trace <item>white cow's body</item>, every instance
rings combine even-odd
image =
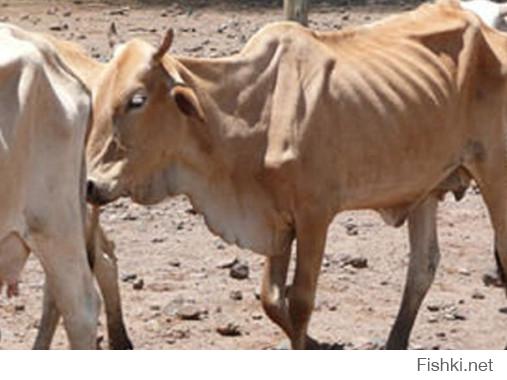
[[[63,315],[71,346],[75,348],[92,348],[95,342],[98,299],[94,289],[90,270],[86,260],[83,219],[82,184],[84,165],[83,147],[90,114],[90,95],[82,84],[62,62],[50,46],[38,37],[6,24],[0,24],[0,277],[0,283],[8,283],[11,294],[15,292],[15,285],[29,251],[34,252],[40,260],[45,270],[50,291]]]
[[[491,1],[487,0],[471,0],[467,1],[461,1],[461,6],[465,9],[469,10],[477,14],[485,23],[491,27],[496,28],[503,31],[507,31],[507,22],[505,21],[505,17],[507,13],[507,4],[503,3],[495,3]]]

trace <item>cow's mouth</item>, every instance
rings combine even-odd
[[[105,191],[104,187],[99,185],[97,182],[88,178],[86,186],[86,196],[87,202],[93,205],[98,206],[103,206],[107,204],[112,202],[118,198],[118,196],[116,196],[109,191]]]

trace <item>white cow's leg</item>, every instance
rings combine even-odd
[[[436,220],[436,216],[438,204],[438,198],[431,196],[410,213],[408,220],[409,237],[410,245],[410,260],[402,302],[396,320],[390,333],[386,347],[388,349],[406,349],[408,345],[410,333],[414,324],[420,306],[433,281],[436,269],[438,265],[440,256],[437,235]]]
[[[92,274],[86,257],[83,234],[73,234],[64,238],[38,238],[33,250],[40,258],[45,271],[48,288],[57,306],[63,317],[71,348],[76,349],[96,349],[96,336],[98,312],[100,302],[92,280]]]
[[[320,271],[325,245],[328,222],[318,215],[306,215],[298,218],[296,222],[297,254],[295,273],[293,283],[289,291],[289,313],[292,327],[291,344],[293,349],[302,349],[306,348],[307,331],[311,315],[313,310],[318,278]]]
[[[42,315],[38,332],[33,348],[39,350],[45,350],[49,349],[55,332],[60,318],[60,313],[49,289],[47,282],[44,284],[43,307]]]
[[[115,349],[132,349],[133,346],[128,336],[123,319],[120,292],[118,284],[118,275],[117,260],[112,250],[106,254],[98,251],[95,257],[95,265],[94,270],[103,298],[106,312],[109,341],[110,348]]]

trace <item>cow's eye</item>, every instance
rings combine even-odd
[[[127,105],[127,110],[132,110],[141,108],[146,102],[147,98],[147,96],[143,94],[137,93],[130,98],[130,99]]]

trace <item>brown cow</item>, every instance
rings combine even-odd
[[[158,50],[136,39],[121,48],[103,73],[94,101],[96,115],[87,150],[89,165],[88,198],[101,205],[125,195],[142,204],[156,203],[168,195],[184,193],[204,216],[209,229],[227,241],[268,256],[261,301],[269,317],[289,335],[293,348],[304,348],[329,224],[338,211],[361,209],[377,209],[390,224],[399,225],[408,217],[412,259],[402,309],[387,344],[389,348],[405,348],[415,315],[433,277],[438,258],[435,218],[438,195],[447,190],[457,191],[472,178],[479,184],[494,226],[497,257],[503,274],[507,265],[507,199],[505,190],[507,155],[503,117],[507,38],[482,24],[478,17],[461,9],[456,1],[443,1],[370,25],[337,32],[315,32],[291,23],[277,23],[264,28],[253,37],[239,54],[221,59],[194,59],[166,54],[173,40],[170,32]],[[287,296],[285,286],[291,242],[297,238],[296,274]]]

